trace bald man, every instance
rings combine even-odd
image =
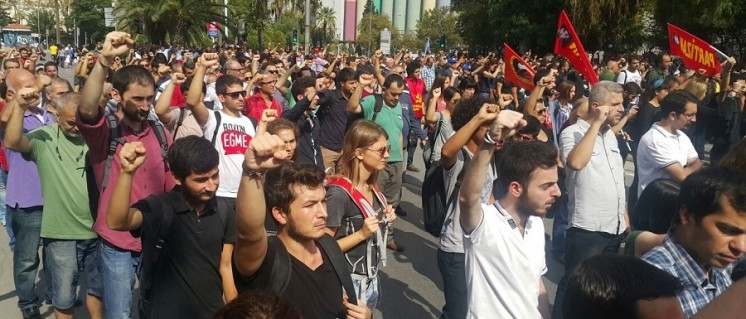
[[[9,167],[7,186],[6,202],[11,220],[11,227],[15,236],[15,244],[13,258],[13,277],[18,299],[18,306],[24,318],[40,318],[39,309],[39,299],[35,291],[35,283],[40,259],[38,253],[40,237],[43,202],[39,177],[36,164],[24,158],[21,153],[6,149],[6,154]],[[7,94],[8,107],[3,110],[2,119],[3,124],[7,123],[14,104],[19,97],[17,93],[24,88],[37,88],[37,93],[46,83],[39,83],[33,74],[26,70],[16,70],[8,75],[7,80],[8,89]],[[37,128],[56,123],[51,114],[40,107],[40,94],[25,102],[30,105],[23,115],[23,134],[27,134]]]

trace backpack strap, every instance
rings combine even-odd
[[[460,187],[464,178],[466,170],[468,169],[468,165],[471,159],[466,151],[462,148],[461,152],[464,159],[464,164],[463,162],[462,168],[457,176],[456,182],[452,193],[450,194],[446,203],[446,209],[448,209],[453,202],[458,198],[458,194],[460,190]]]
[[[211,141],[213,146],[214,146],[216,141],[216,137],[220,127],[221,120],[221,116],[220,111],[214,111],[214,113],[216,121],[215,129],[214,129]]]
[[[163,124],[159,121],[148,121],[148,123],[151,127],[159,143],[161,150],[161,155],[164,162],[164,166],[167,159],[169,145],[167,136]]]
[[[176,126],[173,133],[174,137],[175,137],[180,127],[182,126],[186,116],[186,112],[185,108],[180,108],[179,115]]]
[[[354,287],[344,254],[341,250],[336,240],[327,234],[324,234],[318,241],[322,251],[330,261],[333,268],[348,297],[349,302],[353,304],[357,304],[357,298]]]
[[[152,248],[150,261],[141,269],[140,280],[141,290],[141,294],[140,298],[144,306],[149,303],[151,289],[153,285],[155,273],[157,272],[159,260],[167,239],[170,233],[175,213],[173,205],[169,204],[164,205],[163,197],[159,196],[150,196],[145,199],[152,212],[161,211],[162,215],[157,224],[156,236],[153,249]],[[164,193],[171,203],[172,192]]]
[[[371,119],[372,122],[375,122],[378,114],[381,111],[383,107],[383,103],[382,96],[379,94],[375,94],[374,97],[375,98],[374,111],[373,115]]]
[[[443,122],[443,114],[439,112],[439,119],[436,125],[432,140],[430,140],[428,144],[429,146],[429,154],[426,158],[427,162],[432,162],[432,158],[434,154],[435,150],[434,144],[441,131]]]
[[[276,251],[275,258],[269,281],[270,285],[270,289],[279,295],[283,294],[289,284],[290,279],[292,272],[291,260],[288,252],[283,243],[274,235],[268,235],[268,245],[274,245]]]
[[[107,158],[105,164],[104,172],[101,185],[103,191],[107,187],[111,169],[118,146],[121,144],[123,145],[125,141],[121,136],[119,125],[119,121],[115,115],[109,114],[110,115],[105,115],[105,119],[107,122],[109,130],[109,134],[108,139],[109,147],[107,151]]]
[[[337,187],[345,191],[356,205],[363,215],[364,219],[370,217],[371,212],[374,212],[373,204],[368,201],[364,194],[363,194],[353,186],[350,180],[344,177],[338,176],[328,177],[326,186]],[[385,198],[376,185],[372,191],[384,208],[387,204]]]

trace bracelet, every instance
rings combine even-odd
[[[489,133],[490,132],[486,132],[484,138],[484,142],[492,145],[496,145],[497,143],[497,142],[493,140]]]
[[[250,178],[254,178],[263,179],[265,174],[265,172],[261,172],[253,170],[248,170],[250,169],[243,168],[242,173],[243,175],[248,177]]]
[[[99,55],[98,62],[102,67],[103,67],[107,69],[110,69],[111,67],[112,66],[108,65],[103,62],[105,60],[100,56]]]

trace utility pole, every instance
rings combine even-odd
[[[59,26],[60,16],[59,0],[55,0],[55,21],[56,39],[56,43],[59,44],[61,43],[60,36],[60,30]]]
[[[305,0],[305,47],[304,54],[308,54],[309,52],[311,37],[310,33],[311,23],[311,13],[310,0]]]
[[[224,36],[226,40],[227,43],[229,39],[228,30],[228,0],[224,0],[224,9],[225,21],[224,26],[225,34]]]

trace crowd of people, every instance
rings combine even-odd
[[[746,150],[741,123],[746,91],[746,77],[734,70],[736,59],[724,60],[722,74],[710,76],[699,70],[689,70],[671,55],[607,57],[596,70],[602,80],[592,86],[561,57],[524,55],[536,70],[531,91],[515,86],[504,78],[506,65],[498,54],[394,54],[351,57],[322,50],[310,55],[276,49],[256,51],[233,47],[193,50],[174,47],[137,51],[129,34],[112,31],[96,49],[81,53],[73,84],[59,77],[58,60],[36,66],[39,54],[27,47],[3,56],[1,129],[4,149],[0,178],[7,189],[2,219],[13,251],[13,277],[22,318],[39,318],[42,299],[53,306],[55,318],[72,318],[75,307],[84,303],[91,318],[130,318],[133,304],[141,318],[371,318],[383,293],[379,271],[387,264],[387,254],[406,252],[396,240],[396,219],[407,214],[401,207],[403,176],[409,171],[439,174],[439,183],[422,183],[423,190],[437,188],[445,194],[435,253],[446,299],[440,318],[737,318],[741,313],[746,243]],[[564,264],[565,272],[551,303],[543,278],[548,269],[544,235],[551,232],[551,257]],[[50,284],[42,297],[35,292],[37,274]],[[625,184],[625,161],[635,166],[632,185]],[[423,147],[424,168],[413,161],[418,146]],[[554,218],[552,230],[545,230],[543,218]],[[713,144],[706,158],[705,143]],[[83,300],[76,293],[85,286]]]

